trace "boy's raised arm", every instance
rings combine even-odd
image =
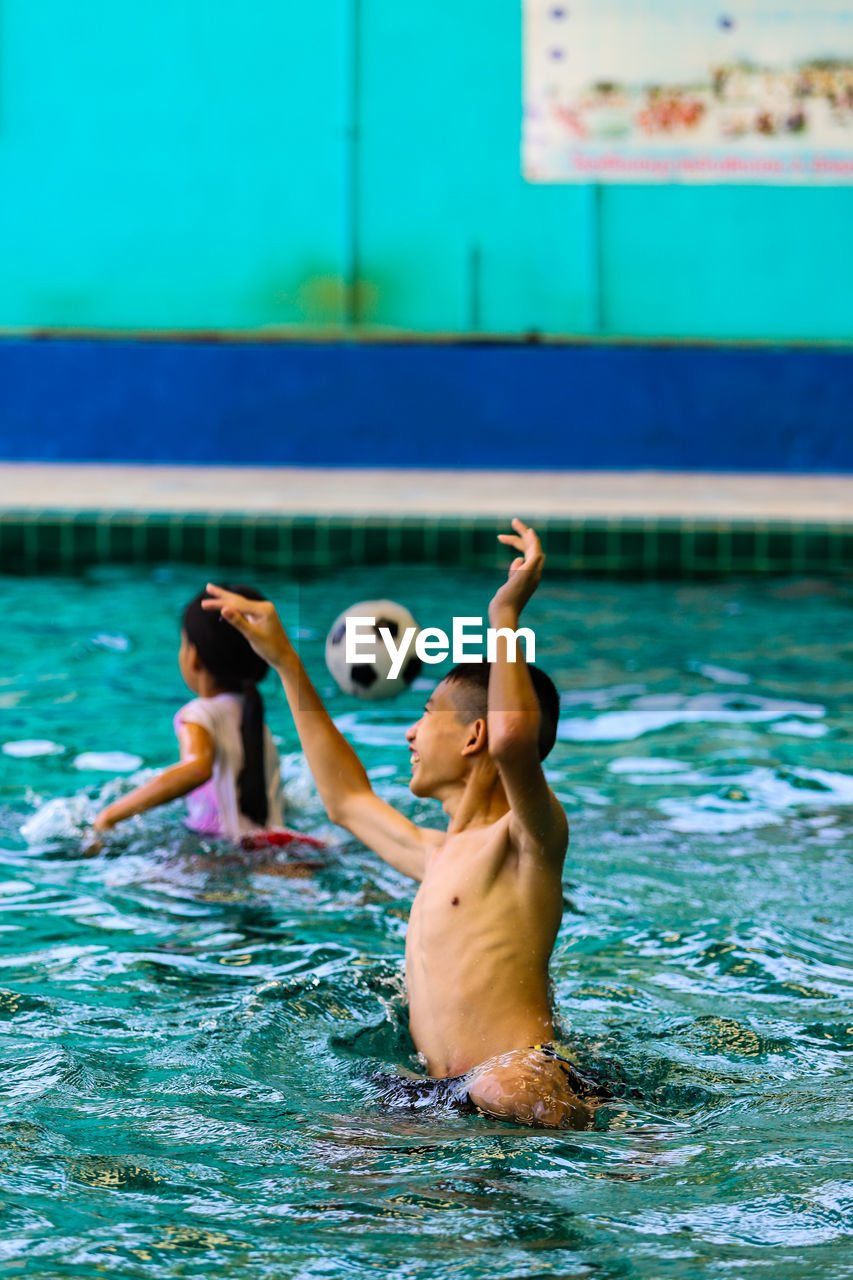
[[[522,842],[561,857],[566,848],[567,826],[564,812],[548,785],[543,772],[538,746],[540,715],[539,704],[519,643],[510,662],[508,638],[497,635],[495,659],[491,665],[488,696],[488,737],[490,754],[497,764],[512,813],[513,823]],[[545,559],[539,540],[533,529],[517,518],[512,521],[514,533],[498,535],[500,540],[520,552],[510,567],[507,580],[496,593],[489,605],[489,624],[496,629],[517,630],[521,612],[539,584]]]
[[[391,865],[419,881],[423,877],[427,852],[435,844],[438,833],[419,828],[375,794],[361,760],[331,720],[271,602],[251,600],[208,583],[210,597],[201,602],[204,609],[218,609],[224,619],[242,633],[260,656],[275,668],[281,680],[305,756],[329,819],[349,831]]]

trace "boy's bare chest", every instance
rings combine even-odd
[[[412,927],[439,929],[465,918],[472,911],[481,911],[485,900],[501,888],[501,883],[509,874],[507,863],[510,855],[507,827],[502,823],[484,832],[463,833],[450,837],[446,843],[431,853],[424,878],[420,886],[413,905],[410,921]]]

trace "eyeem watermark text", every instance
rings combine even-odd
[[[482,649],[485,634],[486,662],[496,662],[498,641],[502,637],[506,640],[508,662],[516,662],[519,640],[524,639],[524,658],[529,663],[535,662],[535,636],[532,628],[486,628],[484,634],[482,617],[454,617],[451,638],[442,628],[428,627],[417,632],[414,651],[424,664],[438,664],[452,654],[453,664],[484,661]],[[414,627],[405,628],[398,643],[387,626],[375,627],[375,618],[363,616],[348,616],[346,620],[345,653],[346,661],[351,664],[376,662],[377,632],[391,659],[390,678],[394,680],[399,675],[416,631]]]

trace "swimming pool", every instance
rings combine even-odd
[[[85,1277],[272,1276],[644,1277],[853,1275],[844,1253],[853,1204],[849,1138],[853,1036],[851,639],[850,583],[782,579],[695,585],[546,581],[530,610],[541,660],[563,691],[561,736],[548,767],[572,822],[563,926],[552,966],[556,1000],[580,1064],[617,1093],[588,1134],[528,1131],[443,1111],[397,1112],[370,1080],[376,1068],[413,1067],[402,987],[402,945],[413,886],[325,824],[273,680],[266,682],[269,721],[282,742],[290,822],[333,839],[324,868],[306,879],[284,878],[220,855],[182,832],[179,807],[143,817],[97,858],[79,858],[79,833],[98,800],[173,757],[171,715],[186,697],[176,666],[178,611],[207,576],[197,568],[101,568],[78,578],[3,579],[0,946],[2,1266],[12,1274]],[[252,573],[299,631],[304,656],[381,793],[415,815],[437,811],[410,796],[402,727],[419,713],[424,684],[394,703],[366,707],[334,693],[321,665],[325,626],[351,601],[383,593],[406,602],[423,624],[448,628],[453,612],[483,612],[494,574],[403,567],[322,574],[308,584]]]

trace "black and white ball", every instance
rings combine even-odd
[[[348,607],[333,623],[326,640],[325,657],[328,670],[343,692],[362,699],[379,700],[396,696],[408,687],[420,673],[422,664],[415,651],[415,643],[420,630],[410,611],[395,601],[380,599],[359,602]],[[375,662],[346,662],[346,622],[348,617],[374,618],[373,628],[362,626],[359,648],[375,654]],[[393,658],[379,633],[379,627],[387,628],[393,638],[394,646],[398,648],[407,628],[415,628],[406,647],[398,677],[390,678]]]

